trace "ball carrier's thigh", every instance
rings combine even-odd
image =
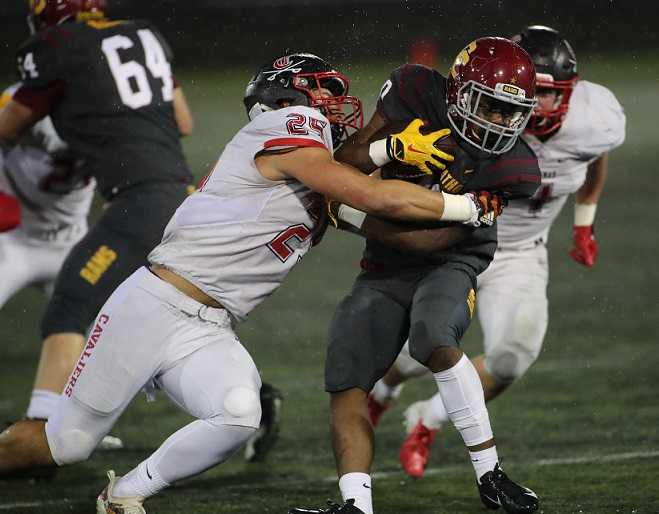
[[[447,263],[432,269],[418,284],[412,302],[410,318],[409,350],[412,357],[422,364],[426,364],[435,350],[441,346],[458,347],[463,336],[470,324],[474,313],[476,298],[475,291],[476,279],[469,267],[454,263]]]
[[[409,328],[408,308],[412,290],[414,278],[403,275],[391,276],[384,276],[379,280],[375,274],[365,274],[358,278],[351,292],[337,307],[329,329],[329,338],[325,369],[326,390],[331,393],[355,388],[359,388],[367,392],[371,390],[376,381],[382,377],[394,362],[407,336]]]
[[[96,224],[68,255],[57,278],[53,295],[48,304],[42,323],[42,334],[44,338],[57,333],[85,333],[103,304],[122,281],[146,262],[147,254],[160,242],[165,227],[175,210],[187,194],[185,185],[176,183],[141,186],[121,194],[109,204]]]

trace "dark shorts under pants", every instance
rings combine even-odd
[[[476,277],[471,267],[458,263],[450,262],[440,266],[391,272],[364,272],[358,276],[349,295],[338,305],[329,328],[329,338],[325,368],[326,392],[338,392],[356,387],[368,392],[393,364],[408,336],[410,341],[410,354],[425,365],[435,349],[441,346],[458,346],[471,321],[475,304],[475,291]]]

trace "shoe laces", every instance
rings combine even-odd
[[[492,480],[496,485],[499,488],[507,495],[512,498],[514,498],[521,494],[526,492],[525,489],[509,479],[505,472],[500,467],[498,462],[492,472]]]

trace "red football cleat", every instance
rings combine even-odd
[[[372,394],[368,394],[368,410],[370,419],[374,428],[378,424],[381,417],[391,406],[388,404],[382,404],[376,401]]]
[[[428,429],[420,420],[407,436],[400,449],[399,458],[404,471],[412,478],[421,478],[425,471],[429,458],[432,444],[439,429]]]

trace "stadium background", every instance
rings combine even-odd
[[[370,116],[377,91],[391,69],[409,58],[411,47],[423,58],[424,39],[435,44],[437,68],[445,72],[450,60],[468,40],[484,35],[509,35],[528,23],[544,23],[560,29],[576,49],[581,77],[607,85],[618,97],[627,113],[627,142],[612,154],[609,181],[597,215],[596,231],[601,247],[600,260],[592,271],[577,266],[566,254],[571,235],[571,209],[569,204],[553,229],[550,245],[550,322],[543,355],[523,380],[489,407],[504,464],[542,496],[544,513],[659,513],[659,406],[655,387],[659,357],[659,267],[657,263],[657,121],[659,117],[658,4],[596,0],[527,2],[502,0],[458,2],[312,1],[110,0],[112,17],[153,19],[175,49],[177,77],[186,91],[196,122],[195,132],[183,143],[196,177],[203,175],[231,136],[246,121],[241,102],[244,87],[256,65],[284,51],[305,49],[329,58],[353,80],[353,92],[363,97]],[[240,328],[241,338],[252,353],[264,377],[285,391],[282,439],[265,464],[246,465],[239,456],[196,479],[178,485],[148,504],[150,513],[285,513],[291,505],[320,504],[327,498],[338,498],[328,432],[327,398],[322,389],[325,331],[334,306],[348,289],[356,272],[362,242],[354,236],[330,232],[325,241],[294,271],[285,285]],[[461,440],[450,427],[436,443],[428,477],[414,482],[399,471],[397,455],[402,436],[401,416],[404,404],[434,392],[433,383],[422,379],[406,388],[399,406],[387,414],[377,432],[375,503],[378,514],[482,512]],[[0,512],[91,512],[93,498],[105,483],[104,471],[112,466],[121,475],[187,419],[163,398],[149,405],[139,396],[115,428],[128,447],[115,454],[96,454],[88,463],[62,470],[52,482],[0,482]],[[37,290],[21,292],[0,313],[0,419],[19,417],[25,408],[39,352],[38,322],[45,302]],[[0,76],[7,85],[13,82],[13,51],[26,34],[24,1],[0,1]],[[465,340],[465,349],[473,356],[480,350],[480,329],[475,322]]]

